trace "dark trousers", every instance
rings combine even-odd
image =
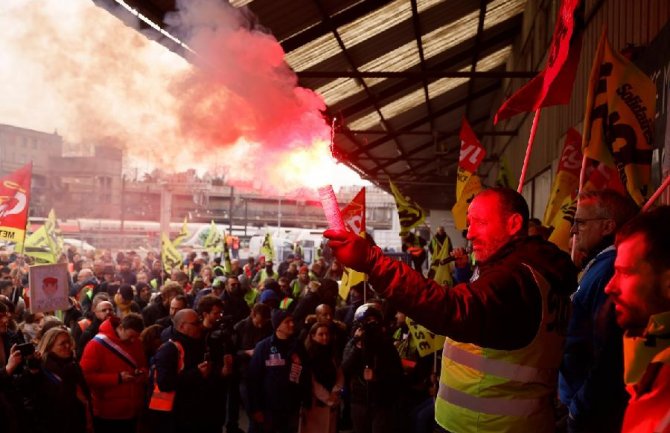
[[[390,433],[397,432],[398,423],[396,421],[395,411],[389,407],[375,406],[371,407],[364,404],[356,403],[352,403],[351,407],[353,427],[355,433]]]

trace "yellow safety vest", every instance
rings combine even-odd
[[[290,306],[292,304],[293,300],[291,297],[287,296],[281,300],[281,301],[279,305],[279,309],[283,310],[287,310]]]
[[[557,378],[564,338],[550,324],[557,317],[548,310],[550,285],[544,277],[528,265],[524,265],[531,271],[542,297],[542,318],[536,337],[526,346],[516,350],[497,350],[459,342],[447,338],[443,349],[442,370],[435,411],[436,421],[441,427],[454,433],[475,432],[542,433],[555,431],[555,424],[552,400],[556,393]]]

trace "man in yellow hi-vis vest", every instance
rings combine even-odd
[[[435,410],[436,421],[440,428],[453,433],[476,432],[521,432],[547,433],[555,431],[553,400],[556,395],[557,375],[568,318],[570,295],[576,288],[577,271],[567,254],[540,237],[527,237],[528,207],[522,196],[512,189],[492,188],[479,193],[469,206],[467,218],[469,223],[467,238],[471,241],[477,263],[470,280],[450,288],[425,278],[405,264],[385,256],[378,247],[374,247],[358,236],[343,231],[327,230],[324,235],[338,260],[346,266],[368,274],[371,285],[400,310],[431,331],[445,337],[441,375]],[[464,255],[456,266],[468,266]]]

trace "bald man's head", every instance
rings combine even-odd
[[[189,337],[197,339],[202,335],[202,324],[200,318],[194,309],[182,309],[176,313],[173,319],[174,327],[175,330]]]

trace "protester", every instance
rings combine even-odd
[[[637,206],[629,199],[612,190],[586,192],[580,194],[571,233],[574,237],[575,249],[586,258],[578,289],[572,297],[572,314],[570,319],[559,379],[560,399],[569,409],[568,432],[619,432],[628,396],[625,391],[623,380],[623,359],[622,332],[616,323],[614,305],[603,291],[614,272],[614,262],[616,255],[614,244],[615,232],[638,212]]]
[[[553,432],[555,423],[552,397],[556,395],[557,376],[569,308],[569,297],[576,287],[576,270],[568,255],[540,238],[527,236],[528,207],[522,196],[511,189],[494,188],[478,193],[468,208],[468,240],[472,241],[477,267],[470,282],[446,288],[426,278],[403,263],[384,256],[380,248],[370,246],[366,240],[350,232],[328,230],[324,233],[334,254],[344,265],[368,274],[370,282],[379,293],[414,320],[436,333],[448,337],[444,349],[439,391],[436,402],[436,420],[441,429],[453,432]],[[460,258],[456,266],[468,266],[467,259]],[[511,366],[501,371],[498,365]]]
[[[310,404],[302,410],[300,425],[300,433],[336,433],[340,400],[344,385],[344,373],[339,363],[337,354],[330,337],[330,326],[326,323],[316,323],[310,329],[305,344],[310,371],[312,372],[312,398]]]
[[[216,431],[216,424],[211,421],[213,414],[201,412],[207,396],[202,393],[211,374],[211,365],[205,358],[205,346],[202,337],[202,323],[196,312],[191,309],[185,309],[178,312],[174,318],[175,331],[172,338],[161,346],[155,356],[155,371],[151,377],[153,390],[150,399],[151,416],[158,427],[158,431],[170,433],[206,433]]]
[[[34,358],[38,363],[31,363],[23,370],[20,385],[26,411],[26,430],[37,433],[65,432],[80,433],[92,432],[91,403],[89,391],[82,372],[74,357],[74,342],[68,331],[60,327],[55,327],[46,332],[37,347]]]
[[[369,433],[400,432],[399,425],[401,415],[397,412],[401,395],[404,393],[403,384],[403,371],[400,358],[392,342],[384,333],[382,313],[375,304],[367,303],[358,308],[355,315],[354,336],[345,347],[342,363],[342,367],[349,380],[353,426],[356,433]]]
[[[622,432],[664,432],[668,429],[670,418],[670,339],[667,334],[670,323],[670,218],[670,207],[662,206],[652,211],[638,215],[618,232],[616,240],[617,255],[614,264],[615,273],[604,291],[615,301],[617,322],[625,331],[624,344],[624,380],[631,396],[624,417]]]
[[[144,327],[141,316],[136,313],[130,313],[122,318],[112,317],[103,322],[98,333],[85,348],[80,363],[85,378],[90,388],[93,399],[94,424],[96,433],[135,433],[137,422],[145,401],[145,385],[148,374],[147,364],[139,337]]]
[[[310,373],[305,362],[304,348],[294,336],[294,319],[287,311],[277,309],[272,312],[273,335],[257,343],[249,368],[249,391],[251,420],[254,424],[255,431],[270,433],[292,433],[297,431],[299,423],[299,413],[302,403],[310,399]]]
[[[83,332],[77,344],[76,351],[77,359],[81,359],[86,346],[94,336],[98,333],[100,325],[106,320],[114,315],[114,308],[111,302],[102,300],[96,304],[94,312],[94,317],[93,319]]]

